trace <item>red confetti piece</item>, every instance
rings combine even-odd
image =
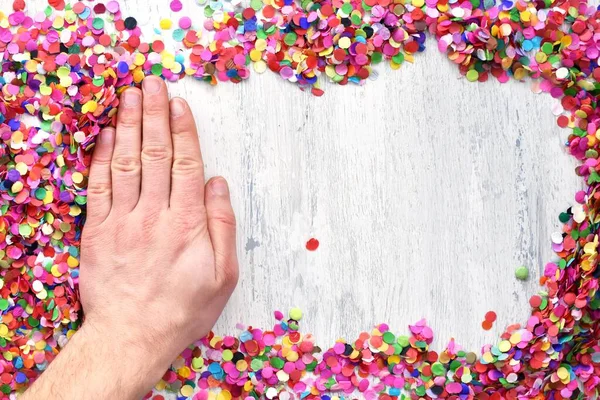
[[[496,321],[497,317],[496,313],[494,311],[490,311],[485,314],[485,320],[493,323],[494,322]]]
[[[314,251],[318,249],[319,245],[319,241],[317,239],[313,238],[312,238],[308,240],[306,244],[306,249],[310,251]]]

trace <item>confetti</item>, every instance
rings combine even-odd
[[[494,311],[490,311],[485,314],[485,320],[488,321],[492,322],[492,323],[496,321],[497,320],[497,316],[495,312]]]
[[[181,11],[183,7],[182,3],[178,0],[172,0],[170,4],[170,8],[173,12],[177,12]]]
[[[515,277],[520,280],[527,280],[529,276],[529,269],[525,266],[519,266],[515,271]]]
[[[558,216],[563,229],[550,238],[557,258],[544,266],[540,292],[530,297],[531,314],[526,323],[509,325],[495,343],[486,345],[477,353],[465,352],[452,339],[441,353],[430,350],[434,334],[423,319],[409,327],[409,335],[394,334],[384,323],[350,341],[339,340],[330,348],[320,348],[312,334],[300,332],[301,309],[292,309],[288,319],[278,311],[272,329],[243,328],[237,336],[209,335],[183,351],[155,388],[175,392],[180,398],[207,399],[297,398],[434,399],[534,399],[597,398],[600,385],[600,304],[598,254],[600,215],[600,112],[597,107],[600,90],[600,11],[582,0],[528,1],[362,0],[301,2],[293,0],[253,0],[249,2],[202,0],[205,22],[196,27],[190,17],[154,21],[168,36],[144,38],[135,16],[124,16],[119,1],[88,3],[51,0],[45,12],[28,16],[25,0],[14,0],[12,11],[0,12],[0,52],[2,56],[0,118],[0,311],[0,400],[25,390],[48,366],[80,326],[83,317],[78,299],[79,242],[85,217],[90,151],[101,128],[114,122],[121,92],[151,74],[173,82],[188,76],[214,85],[220,82],[239,83],[255,73],[270,71],[318,97],[322,78],[338,84],[363,84],[377,76],[375,66],[385,61],[395,70],[425,50],[425,37],[430,34],[468,82],[533,80],[532,91],[551,95],[560,104],[552,107],[559,126],[570,131],[564,147],[579,162],[575,172],[586,186],[575,194],[574,204]],[[496,318],[489,312],[481,327],[491,329]],[[172,12],[181,12],[182,2],[174,0],[168,4]],[[165,45],[165,38],[175,39],[177,50]],[[160,394],[150,393],[145,398],[164,399]],[[32,115],[39,125],[26,124]],[[306,248],[319,246],[316,238]]]
[[[308,240],[306,244],[306,249],[310,251],[314,251],[318,249],[319,245],[320,244],[318,240],[314,238],[312,238]]]
[[[490,311],[485,314],[484,320],[481,324],[482,328],[487,331],[491,330],[495,321],[496,321],[497,317],[496,313],[494,311]]]

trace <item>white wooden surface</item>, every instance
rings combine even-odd
[[[189,79],[170,86],[172,95],[182,96],[190,102],[198,123],[208,178],[219,173],[229,180],[238,221],[238,249],[241,271],[240,283],[215,330],[222,334],[234,334],[237,321],[266,328],[273,324],[272,310],[299,306],[306,312],[301,329],[315,333],[321,346],[331,345],[337,337],[353,338],[376,323],[387,322],[395,332],[407,332],[407,325],[425,316],[434,328],[438,350],[452,337],[472,351],[494,340],[507,324],[527,320],[529,296],[537,291],[540,272],[551,256],[549,234],[560,227],[556,216],[569,206],[580,183],[573,171],[574,164],[563,148],[566,132],[559,129],[551,112],[553,101],[549,96],[532,94],[529,83],[468,83],[430,40],[427,51],[396,72],[380,65],[380,77],[363,87],[326,85],[323,98],[313,97],[269,72],[239,84],[219,84],[216,88]],[[149,33],[160,18],[171,14],[166,0],[126,1],[126,6]],[[203,10],[191,0],[184,2],[184,11],[199,27]],[[495,310],[499,318],[493,330],[485,333],[480,326],[486,311]],[[514,268],[523,263],[531,268],[531,279],[524,283],[514,279]],[[312,236],[322,243],[316,252],[308,252],[303,245]],[[2,10],[8,11],[12,1],[0,0]]]
[[[223,174],[230,182],[238,222],[238,241],[241,271],[240,284],[215,331],[233,334],[236,321],[266,327],[273,323],[272,310],[300,306],[305,312],[304,328],[316,334],[321,344],[330,345],[339,337],[351,339],[378,322],[387,322],[396,331],[406,331],[407,325],[425,316],[435,330],[438,349],[452,337],[471,350],[496,339],[507,324],[527,321],[529,297],[538,290],[539,275],[551,255],[549,235],[560,227],[557,215],[569,206],[580,183],[573,170],[575,164],[562,148],[567,133],[556,126],[550,96],[532,94],[528,84],[468,83],[431,42],[427,52],[397,72],[381,67],[381,78],[362,87],[328,85],[322,99],[304,93],[273,74],[255,75],[241,85],[224,84],[214,88],[190,80],[172,86],[172,93],[189,99],[197,119],[208,175]],[[493,331],[484,333],[480,324],[488,310],[496,310],[499,319]],[[521,264],[531,267],[531,279],[524,284],[514,278],[514,269]],[[312,235],[322,243],[317,252],[308,252],[303,245]]]

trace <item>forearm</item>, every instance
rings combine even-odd
[[[41,376],[19,399],[24,400],[51,399],[110,399],[139,400],[158,382],[168,367],[171,360],[161,359],[138,345],[124,341],[112,341],[107,337],[102,337],[91,327],[85,325],[73,336],[67,345]],[[118,346],[113,343],[124,343]]]

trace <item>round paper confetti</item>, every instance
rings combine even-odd
[[[515,271],[515,277],[520,280],[527,280],[529,276],[529,270],[528,268],[524,266],[519,266]]]
[[[319,245],[319,241],[317,239],[313,238],[312,238],[308,240],[306,244],[306,249],[310,251],[314,251],[318,249]]]

